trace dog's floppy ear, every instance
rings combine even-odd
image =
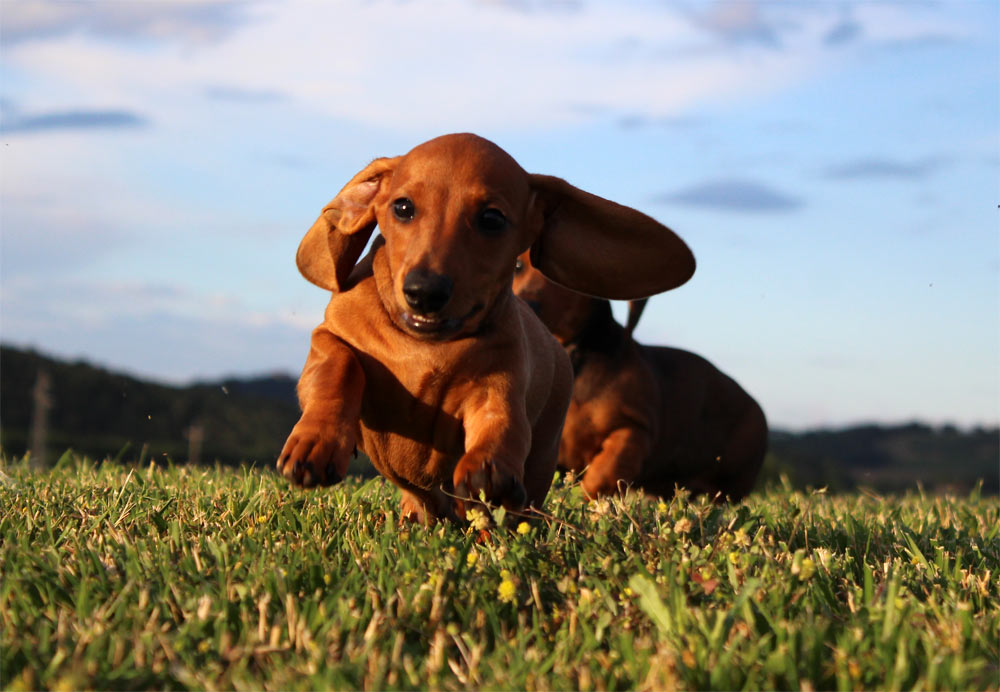
[[[357,174],[323,210],[321,214],[302,240],[297,251],[296,260],[300,273],[310,282],[337,293],[344,288],[351,272],[366,245],[376,225],[374,201],[377,195],[389,178],[399,158],[378,158]]]
[[[541,215],[541,230],[531,246],[531,263],[550,279],[568,288],[591,295],[612,299],[633,299],[645,297],[680,286],[691,277],[695,269],[695,260],[687,245],[669,229],[641,212],[583,191],[556,177],[533,174],[528,177],[535,196],[535,211]]]
[[[648,298],[641,298],[643,299],[629,301],[628,312],[626,326],[626,334],[631,337],[648,302]]]

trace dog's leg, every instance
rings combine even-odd
[[[310,352],[298,386],[298,394],[303,413],[285,443],[277,462],[278,471],[289,480],[302,486],[329,485],[339,482],[345,476],[349,460],[355,449],[365,380],[364,372],[354,353],[343,341],[321,326],[313,332]]]
[[[467,408],[463,420],[466,453],[459,460],[454,470],[453,481],[456,494],[477,502],[482,491],[487,502],[500,504],[512,509],[521,509],[528,498],[523,483],[525,461],[531,445],[531,430],[526,415],[522,412],[516,414],[507,396],[485,394]]]
[[[572,380],[571,371],[566,367],[566,377],[553,383],[552,396],[534,427],[531,439],[531,449],[525,461],[523,482],[527,493],[528,505],[541,509],[545,498],[551,486],[558,460],[560,444]]]
[[[606,437],[602,444],[601,450],[590,463],[583,477],[582,486],[585,495],[590,499],[618,492],[620,480],[629,484],[638,476],[644,462],[647,458],[651,449],[652,441],[649,434],[644,430],[633,428],[619,428]]]
[[[429,526],[434,524],[437,519],[449,519],[453,520],[457,518],[452,507],[452,498],[439,490],[423,491],[419,493],[409,491],[404,489],[402,493],[401,508],[401,522],[421,523]]]

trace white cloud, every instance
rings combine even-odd
[[[26,340],[59,345],[63,353],[72,353],[74,349],[93,347],[101,342],[97,335],[105,335],[111,340],[122,340],[122,334],[137,329],[143,347],[130,357],[141,363],[144,348],[163,350],[154,343],[157,339],[178,343],[186,340],[210,352],[211,341],[206,334],[218,339],[217,350],[232,350],[248,343],[252,334],[267,334],[269,339],[285,344],[282,360],[290,369],[307,348],[309,332],[319,320],[319,313],[297,314],[287,310],[265,311],[249,305],[239,297],[218,292],[205,294],[165,283],[90,279],[39,279],[21,277],[5,281],[0,304],[3,320],[0,336],[3,341],[22,342]],[[193,374],[168,363],[146,364],[147,372],[177,378]],[[128,351],[129,343],[97,345],[97,351]],[[260,358],[256,344],[238,359],[250,361]],[[217,371],[225,370],[225,363],[213,363]]]
[[[894,42],[969,35],[963,24],[940,11],[906,5],[867,3],[850,6],[765,4],[724,1],[694,11],[684,6],[642,2],[574,4],[569,12],[563,3],[524,3],[411,2],[377,1],[362,3],[93,3],[85,14],[76,3],[27,3],[24,9],[4,10],[15,37],[34,36],[37,40],[8,41],[5,57],[24,78],[20,84],[34,110],[89,106],[157,113],[171,120],[197,118],[206,108],[205,91],[222,85],[233,93],[282,94],[312,112],[399,131],[512,128],[539,129],[575,123],[598,111],[657,117],[676,115],[703,105],[765,95],[808,77],[820,66],[843,59],[843,46],[828,46],[830,33],[849,20],[859,41]],[[107,40],[121,37],[174,39],[149,42]],[[226,32],[226,40],[208,40]]]
[[[767,93],[808,75],[819,56],[822,36],[836,18],[816,14],[813,25],[783,40],[802,42],[794,52],[750,45],[735,53],[718,45],[716,29],[709,31],[685,12],[653,4],[597,4],[578,11],[514,11],[509,8],[452,0],[433,3],[408,2],[247,4],[248,22],[222,42],[141,45],[107,41],[88,33],[75,33],[48,41],[21,42],[7,49],[8,61],[36,84],[23,86],[36,110],[83,103],[161,114],[167,119],[197,117],[192,107],[205,108],[204,89],[218,84],[249,93],[281,93],[313,112],[395,130],[516,128],[545,128],[578,122],[593,112],[629,113],[657,117],[677,114],[704,104]],[[727,32],[759,31],[728,25]]]
[[[92,263],[140,246],[165,245],[196,237],[207,228],[218,227],[218,218],[193,204],[180,205],[153,185],[136,186],[136,170],[143,170],[142,147],[135,146],[143,134],[92,134],[82,138],[66,131],[55,135],[32,135],[10,138],[1,149],[3,165],[0,177],[0,240],[3,248],[2,263],[5,289],[11,277],[77,274],[92,268]]]
[[[232,305],[225,309],[198,312],[185,309],[179,304],[187,299],[182,296],[160,295],[148,309],[127,309],[110,319],[98,314],[79,314],[61,308],[57,319],[40,320],[36,314],[23,315],[20,310],[5,306],[2,335],[5,342],[39,346],[62,357],[76,358],[81,356],[146,377],[176,382],[185,382],[201,378],[215,378],[222,374],[253,374],[276,371],[298,374],[308,352],[310,332],[317,320],[303,321],[281,315],[265,315],[253,310],[243,311]],[[121,305],[148,297],[150,291],[141,286],[96,286],[95,296]],[[140,291],[131,301],[127,293],[114,293],[129,290]]]
[[[856,205],[832,205],[800,175],[818,149],[827,161],[858,162],[872,156],[864,122],[845,122],[850,141],[828,126],[829,139],[800,132],[781,141],[754,125],[753,118],[775,118],[766,98],[800,85],[819,86],[837,71],[899,103],[900,91],[868,68],[896,57],[874,48],[983,38],[996,24],[969,21],[986,14],[973,3],[780,3],[548,2],[544,0],[223,3],[188,2],[2,3],[3,116],[29,118],[65,114],[135,114],[147,127],[7,130],[0,146],[3,338],[70,355],[84,354],[140,372],[173,377],[274,368],[299,369],[308,347],[308,329],[321,319],[325,295],[295,274],[294,249],[318,209],[366,159],[447,130],[473,130],[523,148],[538,170],[610,184],[608,170],[628,171],[618,189],[640,200],[649,188],[683,190],[694,181],[736,176],[809,196],[798,217],[813,232],[864,216]],[[857,412],[853,390],[826,414],[803,401],[801,386],[785,392],[772,383],[804,381],[784,370],[786,348],[807,351],[823,331],[781,329],[816,308],[812,304],[788,317],[782,308],[818,279],[787,272],[801,261],[760,267],[763,252],[800,233],[794,225],[763,217],[754,236],[745,228],[751,215],[705,224],[697,211],[676,204],[669,214],[699,253],[699,279],[665,302],[673,306],[690,294],[690,306],[662,334],[713,357],[718,344],[731,344],[732,351],[773,365],[758,370],[754,362],[718,359],[785,421]],[[853,112],[837,100],[862,95],[806,89],[823,97],[779,116],[816,127]],[[888,161],[918,162],[935,151],[961,158],[933,127],[913,126],[915,150],[902,153],[880,138],[878,154]],[[995,151],[996,136],[956,127],[964,151],[978,158]],[[782,253],[833,262],[847,242],[783,248]],[[621,122],[685,124],[697,130],[624,133],[614,128]],[[855,309],[872,312],[868,295],[847,317],[822,310],[824,325],[854,325]],[[726,320],[725,311],[748,315],[746,328],[697,331]],[[743,232],[756,255],[710,240]],[[723,189],[724,198],[746,200],[763,191],[742,185]],[[808,145],[786,164],[770,154],[796,142]],[[768,279],[773,286],[757,312],[748,299]],[[956,320],[964,306],[981,305],[982,290],[954,302]],[[917,349],[884,347],[866,336],[861,350],[898,353]],[[959,262],[951,241],[931,259]],[[822,383],[819,378],[811,399],[832,406]],[[943,187],[937,194],[963,208],[967,193],[956,196]],[[895,326],[900,310],[880,312],[878,319]],[[873,286],[873,271],[858,275],[859,290]],[[275,166],[274,160],[309,161],[313,166]],[[874,205],[889,219],[892,198]],[[732,107],[763,100],[761,110]],[[915,369],[901,359],[900,378]]]
[[[974,36],[981,28],[969,26],[957,18],[955,10],[961,10],[961,3],[945,3],[941,5],[913,3],[872,2],[853,5],[854,20],[863,27],[862,31],[865,37],[877,43],[921,42],[931,40],[963,40]]]
[[[3,4],[2,14],[5,42],[18,42],[36,40],[73,33],[88,33],[103,37],[133,39],[137,38],[181,41],[195,44],[217,40],[230,32],[239,20],[246,4],[221,0],[186,0],[182,2],[163,0],[144,0],[140,2],[68,2],[48,0],[20,0]]]

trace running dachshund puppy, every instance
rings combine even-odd
[[[332,292],[323,323],[312,333],[311,348],[297,388],[302,412],[276,463],[281,474],[302,487],[339,483],[356,448],[368,454],[378,471],[403,490],[402,516],[418,521],[464,517],[465,501],[481,498],[511,508],[540,507],[554,475],[562,426],[571,395],[573,371],[566,353],[527,305],[511,293],[515,259],[529,248],[536,266],[548,277],[574,289],[611,298],[627,299],[650,295],[683,284],[695,270],[688,246],[667,228],[639,212],[575,188],[559,178],[527,173],[497,145],[469,133],[436,137],[399,157],[376,159],[353,178],[327,206],[302,241],[297,254],[298,268],[307,280]],[[381,232],[362,261],[358,262],[377,224]]]
[[[516,260],[514,292],[531,306],[571,356],[576,381],[560,445],[559,466],[582,473],[582,488],[591,499],[619,491],[619,483],[633,484],[653,494],[672,496],[676,484],[699,493],[739,500],[751,491],[761,466],[767,446],[767,424],[761,407],[736,382],[699,356],[679,349],[639,345],[631,336],[647,301],[631,301],[625,328],[614,320],[609,302],[572,291],[549,281],[526,252]]]

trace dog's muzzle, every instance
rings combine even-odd
[[[424,318],[439,312],[446,306],[452,295],[454,287],[453,280],[449,277],[421,269],[416,269],[409,272],[404,279],[402,289],[407,304],[413,311],[414,316]]]

